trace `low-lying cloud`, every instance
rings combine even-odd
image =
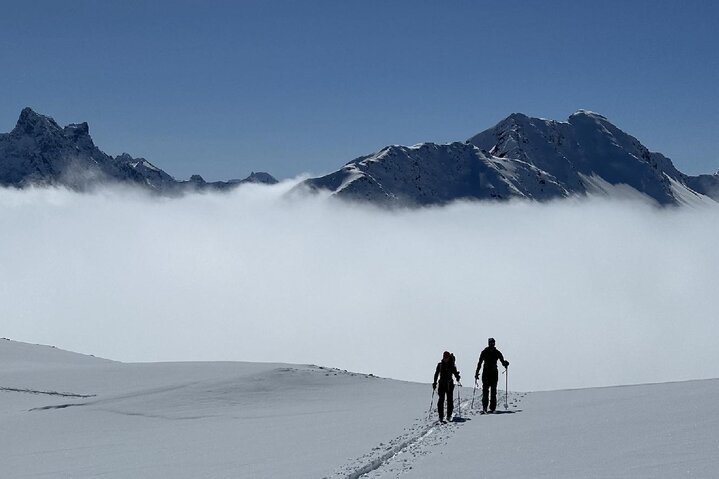
[[[197,194],[166,200],[123,190],[81,194],[56,189],[0,190],[0,335],[19,340],[47,344],[124,361],[227,360],[312,363],[429,383],[443,349],[454,351],[466,385],[471,385],[478,354],[492,335],[510,363],[510,388],[522,390],[550,389],[719,377],[716,276],[719,269],[719,207],[657,209],[637,202],[568,201],[545,204],[456,204],[448,207],[409,211],[387,211],[313,198],[287,200],[283,195],[293,184],[285,183],[272,187],[248,185],[228,194]]]

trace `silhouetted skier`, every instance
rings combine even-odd
[[[447,421],[450,421],[453,410],[453,400],[454,382],[452,376],[454,375],[459,383],[460,381],[460,374],[456,367],[454,355],[447,351],[444,351],[442,360],[438,364],[434,376],[433,389],[436,389],[439,383],[438,396],[438,412],[440,421],[444,421],[444,411],[445,395],[447,402]]]
[[[482,375],[482,399],[483,413],[487,413],[488,404],[490,412],[495,412],[497,400],[496,395],[496,391],[498,380],[498,376],[497,361],[500,361],[506,369],[510,363],[504,359],[501,352],[495,348],[495,342],[494,338],[488,338],[488,346],[481,352],[478,363],[475,375],[475,381],[479,380],[479,375],[482,364],[484,361],[484,369]],[[491,389],[491,400],[489,396]]]

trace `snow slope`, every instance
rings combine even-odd
[[[135,478],[262,477],[316,478],[329,475],[349,458],[361,456],[374,446],[402,434],[426,405],[427,386],[388,380],[315,366],[235,363],[171,363],[121,364],[76,356],[67,361],[67,353],[48,354],[48,347],[34,347],[1,340],[0,356],[22,366],[5,365],[0,371],[0,459],[4,477],[131,477]]]
[[[0,342],[0,459],[4,477],[262,478],[453,477],[711,477],[719,464],[715,452],[719,443],[719,407],[714,399],[719,391],[719,380],[509,395],[509,413],[478,416],[479,395],[471,411],[472,389],[461,388],[461,416],[456,422],[440,426],[426,416],[431,392],[429,385],[396,381],[323,367],[256,363],[160,363],[124,364],[6,340]]]
[[[470,478],[495,477],[518,478],[664,478],[681,477],[704,478],[716,477],[719,466],[719,406],[714,399],[719,393],[719,380],[698,381],[605,388],[531,393],[521,399],[520,409],[513,414],[473,416],[439,447],[433,449],[431,453],[412,458],[412,469],[401,475],[406,479],[437,477]],[[387,478],[400,476],[388,465],[385,472],[367,476]]]

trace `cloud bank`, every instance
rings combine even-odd
[[[0,190],[0,335],[125,361],[228,360],[315,363],[401,379],[429,382],[443,350],[454,351],[466,385],[471,385],[477,357],[491,335],[510,362],[510,389],[536,390],[719,377],[716,315],[719,221],[719,207],[658,209],[638,202],[600,200],[568,201],[545,204],[457,204],[442,208],[392,212],[312,198],[288,200],[283,196],[294,184],[289,181],[272,187],[249,185],[228,194],[196,194],[177,199],[151,198],[136,192],[111,190],[81,195],[61,189]]]

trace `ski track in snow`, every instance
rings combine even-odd
[[[43,391],[21,388],[0,387],[0,391],[7,392],[15,392],[31,394],[42,395],[46,395],[63,397],[84,398],[89,398],[96,396],[93,394],[88,395],[86,394],[80,394],[63,392],[49,391]]]
[[[381,443],[369,452],[341,467],[332,475],[324,479],[365,479],[396,478],[413,468],[413,464],[417,458],[437,451],[445,445],[458,428],[473,420],[481,420],[481,389],[474,399],[474,407],[470,408],[471,399],[462,399],[460,403],[461,408],[456,408],[453,421],[445,424],[436,421],[436,396],[433,405],[430,419],[425,416],[417,419],[411,427],[407,428],[405,433],[391,440],[387,443]],[[508,411],[513,413],[520,412],[519,405],[526,393],[509,392],[508,399]],[[498,390],[498,413],[503,413],[504,394],[500,395]]]

